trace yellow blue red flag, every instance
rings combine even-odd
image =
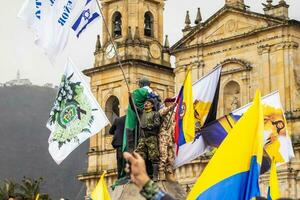
[[[175,140],[176,144],[180,144],[179,145],[184,143],[193,141],[195,137],[195,121],[194,112],[193,97],[192,84],[192,80],[191,69],[189,68],[187,72],[183,86],[182,86],[179,94],[177,100],[177,106],[175,120],[176,120],[175,133]]]
[[[208,147],[205,143],[202,136],[199,132],[204,127],[216,119],[218,103],[220,83],[220,78],[222,67],[218,66],[201,78],[193,83],[192,87],[193,101],[194,110],[195,136],[192,142],[186,142],[184,135],[184,131],[180,120],[185,114],[185,106],[181,102],[177,102],[181,105],[177,107],[175,133],[177,151],[174,163],[175,168],[179,167],[189,162],[198,157],[207,151]],[[181,96],[185,94],[180,94],[178,100],[181,100]],[[192,126],[192,120],[188,122]]]
[[[188,200],[201,199],[210,200],[208,199],[239,200],[249,200],[254,197],[260,196],[259,183],[260,166],[262,161],[263,147],[264,142],[263,135],[264,124],[263,115],[263,110],[259,91],[257,91],[253,104],[235,125],[228,135],[221,144],[199,178],[189,194],[187,198]]]

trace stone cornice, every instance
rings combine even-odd
[[[150,62],[142,60],[136,59],[127,59],[121,61],[122,65],[125,65],[122,67],[129,66],[135,66],[133,67],[140,66],[149,67],[153,68],[157,70],[162,70],[169,73],[173,73],[173,68],[171,68],[170,64],[163,65]],[[116,63],[112,63],[105,65],[99,66],[84,70],[83,71],[84,74],[88,76],[90,76],[96,73],[102,72],[108,70],[115,68],[119,68],[119,66],[118,62],[114,62]]]
[[[95,155],[103,155],[115,153],[115,149],[109,149],[107,150],[108,149],[101,151],[96,150],[94,151],[90,151],[86,153],[88,156]]]
[[[259,55],[266,53],[269,53],[272,49],[272,51],[276,50],[275,51],[283,49],[296,49],[300,46],[299,45],[297,42],[289,41],[281,41],[281,42],[273,44],[266,44],[258,46],[258,51]],[[284,37],[283,35],[282,37]]]
[[[223,38],[218,40],[212,41],[205,43],[196,44],[184,47],[181,47],[175,50],[172,47],[170,53],[173,55],[174,55],[179,52],[180,52],[196,48],[202,48],[211,46],[216,45],[234,40],[251,36],[256,34],[262,32],[274,29],[280,27],[285,26],[287,25],[283,25],[279,24],[281,25],[277,25],[254,30],[247,33],[226,38]],[[279,36],[275,36],[271,39],[278,38],[279,38]],[[262,42],[260,41],[256,42],[258,43]],[[245,47],[247,46],[245,45],[244,45]]]
[[[90,172],[82,173],[78,175],[77,174],[77,179],[81,181],[84,181],[92,179],[99,179],[100,177],[103,173],[103,171],[96,171],[94,172]],[[117,171],[116,169],[112,169],[110,170],[106,170],[106,174],[105,177],[114,176],[116,175]]]

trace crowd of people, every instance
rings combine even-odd
[[[137,152],[146,162],[147,173],[149,174],[153,181],[162,180],[166,180],[176,182],[173,166],[174,158],[174,130],[175,118],[173,112],[176,104],[175,102],[175,98],[167,98],[162,102],[160,98],[150,87],[150,81],[146,78],[142,78],[139,82],[139,88],[129,94],[129,106],[127,110],[127,115],[134,114],[134,115],[139,114],[135,118],[128,116],[123,116],[115,119],[109,131],[110,134],[114,135],[112,143],[113,146],[116,150],[117,163],[118,169],[118,178],[123,177],[122,171],[124,167],[122,160],[122,156],[123,136],[125,131],[127,139],[128,152]],[[134,128],[130,127],[126,127],[126,117],[130,120],[136,119],[137,122]]]

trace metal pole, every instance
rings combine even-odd
[[[171,120],[174,112],[174,108],[172,111],[172,113],[169,118],[167,124],[166,128],[167,127],[169,127]],[[188,69],[183,83],[183,86],[185,82],[187,77],[187,72],[188,74],[191,69],[189,67]],[[180,90],[177,96],[176,97],[175,102],[177,105],[178,106],[177,102],[178,100],[181,89]]]
[[[121,62],[120,57],[112,37],[109,31],[108,26],[105,19],[101,8],[98,0],[96,0],[99,10],[103,20],[104,25],[110,40],[112,45],[115,52],[118,63],[123,75],[128,91],[130,94],[130,90],[128,82],[125,75],[123,67]],[[129,96],[129,97],[133,103],[134,110],[136,114],[137,119],[139,123],[139,127],[140,125],[140,118],[135,104],[131,96]]]

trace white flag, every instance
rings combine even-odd
[[[205,124],[215,120],[218,102],[219,90],[220,77],[222,68],[219,66],[203,77],[194,83],[192,88],[193,92],[194,103],[196,123],[196,128],[202,128]],[[210,147],[206,145],[201,134],[197,134],[194,141],[181,144],[179,142],[177,154],[175,158],[174,164],[174,168],[179,167],[193,160],[199,156],[205,153]]]
[[[86,0],[86,4],[85,5],[81,10],[81,11],[77,17],[74,18],[76,19],[72,27],[72,28],[75,32],[77,37],[79,37],[82,32],[93,22],[99,17],[99,9],[97,6],[97,0]]]
[[[34,31],[35,35],[35,42],[38,46],[42,48],[52,62],[53,62],[58,54],[62,52],[67,43],[70,26],[72,19],[72,12],[77,0],[48,0],[44,1],[40,0],[27,0],[23,5],[18,15],[22,19],[26,22],[29,27]]]
[[[264,132],[265,148],[267,151],[272,148],[273,153],[277,163],[285,163],[295,156],[294,153],[291,140],[288,132],[287,125],[282,105],[280,100],[280,96],[278,91],[276,91],[263,97],[262,99],[264,114]],[[252,103],[250,103],[232,112],[232,114],[236,116],[240,116],[248,110]]]
[[[47,126],[52,131],[48,141],[49,143],[49,152],[57,164],[59,164],[77,147],[86,140],[97,133],[109,123],[109,121],[83,79],[82,73],[76,68],[70,59],[68,59],[56,99],[53,107],[51,111]]]

